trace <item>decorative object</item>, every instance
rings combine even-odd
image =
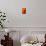
[[[8,34],[6,36],[4,33],[4,38],[6,39],[1,39],[1,45],[6,46],[13,46],[13,39],[11,38],[9,32],[11,31],[8,29],[3,30]]]
[[[4,46],[13,46],[13,41],[11,37],[9,37],[9,33],[6,34],[8,35],[4,35],[5,39],[6,40],[1,39],[1,44]]]
[[[5,29],[5,32],[8,33],[11,31],[9,29]]]
[[[6,19],[6,16],[4,12],[0,11],[0,27],[3,28],[4,27],[4,23]]]
[[[8,35],[10,31],[9,29],[5,29],[5,31]]]
[[[22,14],[26,14],[26,8],[22,8]]]

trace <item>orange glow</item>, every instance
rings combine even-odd
[[[26,8],[22,8],[22,14],[26,14]]]

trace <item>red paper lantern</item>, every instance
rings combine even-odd
[[[26,14],[26,8],[22,8],[22,14]]]

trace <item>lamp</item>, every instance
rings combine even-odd
[[[22,14],[26,14],[26,8],[22,8]]]

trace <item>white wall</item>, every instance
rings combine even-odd
[[[13,28],[10,28],[12,31],[14,30],[14,31],[20,31],[20,36],[26,34],[29,32],[30,35],[31,31],[45,31],[44,33],[46,33],[46,0],[26,0],[26,4],[24,6],[22,0],[0,0],[0,8],[2,11],[6,12],[7,18],[8,19],[8,22],[6,23],[6,27],[13,27]],[[26,15],[29,15],[29,16],[21,16],[22,14],[21,14],[21,9],[22,7],[26,7],[28,11],[27,11],[27,14]],[[32,8],[32,16],[30,16],[30,8]],[[19,16],[16,16],[17,11]],[[18,38],[18,36],[16,32],[16,36]],[[20,27],[20,28],[15,28],[15,27]],[[28,27],[30,27],[28,28]],[[31,3],[31,4],[30,4]],[[23,27],[24,27],[24,28]],[[25,28],[26,27],[26,28]],[[9,29],[9,28],[8,29]],[[37,32],[36,32],[37,33]],[[14,36],[13,36],[14,37]],[[17,40],[18,40],[18,39]]]
[[[32,22],[31,25],[34,26],[42,26],[40,27],[44,26],[42,27],[46,26],[46,4],[45,6],[46,2],[45,4],[46,0],[33,0],[32,10],[33,12],[32,18]]]
[[[22,26],[22,25],[19,24],[22,24],[22,22],[20,22],[20,21],[23,21],[25,24],[27,21],[23,17],[19,17],[19,18],[18,17],[16,17],[16,13],[18,13],[19,16],[22,14],[21,12],[22,7],[26,7],[28,11],[27,11],[28,16],[30,14],[30,0],[29,1],[28,0],[26,2],[23,2],[22,0],[8,0],[6,1],[6,0],[0,0],[0,8],[1,10],[6,12],[6,15],[7,15],[8,21],[10,22],[7,24],[8,27],[14,27],[18,25],[19,26],[19,25]],[[25,17],[27,19],[28,17]],[[26,22],[24,22],[24,20],[26,21]],[[18,20],[20,23],[18,23]],[[19,18],[21,18],[21,20]],[[24,4],[23,4],[24,3]],[[18,19],[19,19],[19,20]],[[24,19],[24,20],[23,20]],[[19,20],[20,20],[20,21]],[[28,22],[29,23],[29,22]],[[23,25],[24,25],[24,24]]]
[[[24,4],[23,3],[22,0],[0,0],[0,8],[1,10],[6,12],[7,18],[8,18],[8,21],[6,25],[7,27],[46,27],[46,5],[45,5],[46,4],[46,0],[26,0],[26,2],[24,2]],[[27,11],[27,14],[26,15],[29,15],[29,16],[21,16],[23,14],[21,13],[21,9],[22,7],[26,7],[28,11]],[[30,16],[30,9],[32,9],[32,16]],[[17,12],[19,16],[16,16]],[[25,4],[25,5],[24,5]]]

